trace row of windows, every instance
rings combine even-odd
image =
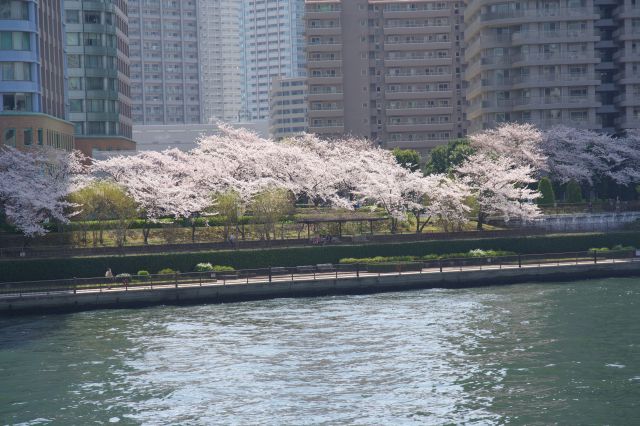
[[[39,146],[48,146],[69,151],[73,150],[74,146],[73,140],[73,136],[48,129],[39,128],[34,130],[33,128],[24,128],[19,131],[22,133],[22,144],[26,147],[36,144]],[[18,134],[18,130],[14,128],[8,128],[4,130],[2,137],[2,141],[6,146],[17,147],[18,143],[17,138]]]
[[[68,84],[69,90],[104,90],[115,91],[117,87],[116,78],[90,77],[70,77],[68,80]]]
[[[26,32],[14,32],[2,31],[0,34],[0,50],[6,50],[29,51],[31,48],[30,37],[30,33]]]
[[[28,20],[29,18],[28,4],[26,1],[16,0],[0,0],[0,20]]]
[[[102,113],[106,112],[111,113],[118,113],[118,104],[115,100],[95,99],[89,99],[85,100],[81,99],[70,99],[70,112],[75,113],[89,112],[90,113]]]
[[[115,35],[106,34],[100,33],[94,33],[88,32],[89,33],[66,32],[66,46],[77,46],[81,45],[81,41],[83,46],[111,47],[116,47],[116,39]]]
[[[109,12],[91,11],[83,11],[83,18],[84,16],[83,22],[86,24],[96,24],[113,25],[113,14]],[[78,24],[81,22],[80,17],[80,11],[76,10],[66,10],[65,12],[66,24]]]
[[[32,81],[32,64],[25,62],[2,62],[0,69],[0,80],[7,81]]]
[[[2,111],[8,111],[33,112],[33,94],[29,93],[5,93],[1,95],[2,99]]]

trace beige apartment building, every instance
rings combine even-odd
[[[502,122],[529,122],[543,128],[559,124],[614,133],[629,128],[637,128],[640,123],[640,2],[633,0],[551,0],[547,1],[527,0],[510,1],[500,0],[467,0],[464,15],[466,26],[465,32],[466,94],[468,100],[467,113],[470,132],[493,127]]]
[[[277,140],[303,133],[307,131],[307,81],[306,77],[277,77],[272,80],[270,95],[269,98],[270,102],[269,121],[269,134],[271,138]]]
[[[389,148],[399,147],[415,149],[423,152],[465,134],[465,120],[463,112],[464,95],[462,84],[462,35],[463,3],[458,1],[408,0],[306,0],[305,17],[308,87],[308,121],[310,132],[329,137],[349,134],[370,138]]]

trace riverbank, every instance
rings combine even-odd
[[[379,273],[353,272],[341,275],[331,272],[323,274],[300,274],[266,280],[231,279],[222,281],[176,285],[169,284],[110,289],[96,289],[5,295],[0,298],[0,315],[14,315],[19,314],[69,312],[113,308],[132,308],[159,305],[172,305],[214,303],[224,303],[281,298],[324,296],[350,294],[365,294],[436,288],[462,288],[478,286],[515,284],[526,282],[540,282],[567,281],[580,279],[640,276],[640,258],[604,261],[597,263],[586,261],[571,261],[532,265],[502,265],[478,267],[434,268],[411,272]]]

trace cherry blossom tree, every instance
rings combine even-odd
[[[543,139],[543,133],[534,126],[530,124],[506,123],[499,126],[495,129],[486,130],[469,136],[472,146],[480,152],[487,153],[499,156],[506,156],[510,158],[518,164],[527,165],[531,166],[536,170],[540,170],[545,168],[547,156],[542,147]]]
[[[461,182],[467,185],[477,205],[477,229],[482,229],[485,222],[492,215],[500,215],[506,221],[515,218],[525,221],[537,218],[540,214],[538,207],[532,202],[539,197],[539,193],[526,186],[536,181],[533,177],[534,168],[529,165],[519,165],[512,159],[506,156],[496,157],[481,152],[471,157],[457,169],[456,173]]]
[[[562,184],[573,180],[592,187],[602,179],[609,179],[620,185],[630,185],[640,181],[640,134],[636,131],[629,131],[627,137],[618,138],[588,130],[571,128],[564,126],[556,126],[544,132],[543,145],[544,150],[548,156],[548,168],[552,178]]]
[[[470,189],[463,182],[457,181],[443,174],[435,174],[423,178],[420,186],[423,192],[421,196],[422,206],[420,210],[412,212],[416,218],[416,232],[421,232],[426,225],[430,223],[435,223],[443,227],[445,232],[456,229],[460,230],[464,224],[468,222],[470,210],[467,200],[471,195]],[[421,195],[417,191],[415,195]],[[421,218],[424,218],[422,225]]]
[[[65,200],[68,195],[83,185],[85,178],[82,155],[78,152],[68,152],[46,148],[40,148],[24,152],[11,147],[0,147],[0,207],[4,210],[7,220],[27,237],[41,236],[47,232],[44,225],[47,221],[53,220],[65,223],[78,212],[78,206]]]
[[[132,156],[120,156],[101,161],[95,161],[93,165],[93,171],[96,175],[105,177],[122,186],[135,201],[139,207],[139,215],[146,220],[143,229],[143,237],[147,245],[151,224],[162,217],[186,218],[192,220],[192,239],[194,239],[195,225],[195,218],[211,204],[210,185],[204,185],[203,180],[209,182],[208,171],[191,153],[187,153],[174,149],[161,152],[144,151]]]

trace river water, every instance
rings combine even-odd
[[[72,425],[107,424],[220,424],[224,425],[287,424],[352,424],[375,425],[418,424],[640,424],[640,279],[612,279],[556,284],[537,284],[457,290],[436,290],[309,299],[284,299],[249,303],[85,312],[76,314],[0,319],[0,424],[49,424]]]

